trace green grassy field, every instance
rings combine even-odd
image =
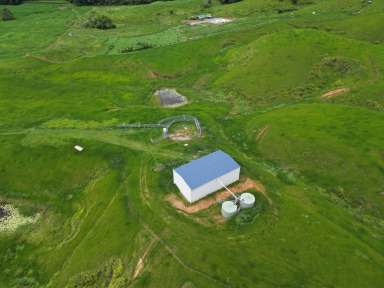
[[[202,0],[176,0],[136,6],[77,7],[62,1],[30,1],[18,6],[9,6],[16,17],[15,21],[0,22],[0,201],[9,202],[27,216],[40,215],[36,223],[20,227],[14,232],[0,234],[0,287],[239,287],[379,288],[384,285],[384,36],[384,1],[324,0],[302,1],[294,7],[289,0],[247,0],[226,6],[214,0],[211,8],[202,8]],[[217,149],[222,149],[229,153],[241,164],[243,176],[261,181],[271,202],[256,191],[257,206],[224,223],[216,220],[221,211],[219,204],[191,216],[176,210],[165,199],[170,193],[179,194],[172,182],[171,168]],[[161,136],[161,129],[107,129],[112,125],[123,123],[157,123],[160,119],[183,114],[198,116],[203,128],[203,137],[184,142],[166,140],[151,142]],[[162,87],[175,88],[189,99],[189,104],[176,108],[162,108],[154,98],[153,92]],[[182,21],[193,15],[202,12],[235,19],[230,24],[213,26],[187,26]],[[82,24],[92,12],[112,17],[118,28],[110,30],[85,29]],[[348,88],[346,93],[327,99],[321,95],[339,88]],[[148,43],[153,48],[126,53],[127,48],[134,48],[141,43]],[[85,146],[84,153],[75,153],[74,144]]]

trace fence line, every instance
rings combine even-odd
[[[192,122],[194,123],[199,136],[203,135],[202,134],[202,131],[201,126],[199,121],[196,117],[189,115],[178,115],[180,116],[175,116],[166,118],[161,120],[157,123],[125,123],[117,125],[116,128],[122,129],[139,128],[163,128],[163,138],[167,138],[168,136],[168,131],[170,127],[174,124],[178,122]]]

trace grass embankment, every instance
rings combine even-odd
[[[382,30],[383,3],[375,1],[371,4],[357,0],[305,1],[304,5],[292,6],[289,1],[244,1],[230,5],[221,5],[215,0],[213,7],[203,10],[199,0],[178,0],[141,6],[93,7],[76,7],[69,4],[25,4],[11,8],[17,20],[0,23],[0,199],[11,202],[26,216],[41,215],[37,223],[21,227],[14,234],[0,234],[0,286],[11,287],[232,287],[380,287],[384,276],[383,191],[383,84],[384,56]],[[265,185],[272,204],[257,194],[257,207],[219,225],[215,218],[220,212],[219,205],[190,216],[177,211],[164,200],[171,193],[179,193],[172,183],[171,168],[215,149],[222,149],[232,154],[241,165],[243,175],[259,180]],[[165,117],[187,114],[200,118],[204,137],[191,139],[188,144],[165,140],[152,145],[150,140],[162,134],[156,130],[109,130],[107,126],[123,123],[156,123]],[[190,104],[174,109],[161,108],[153,97],[154,90],[172,86],[188,98]],[[202,11],[236,19],[232,23],[220,26],[187,27],[181,21]],[[108,31],[86,29],[81,25],[92,11],[112,17],[118,28]],[[146,42],[153,48],[122,54],[122,50]],[[328,99],[320,98],[323,94],[343,87],[347,92]],[[81,154],[73,150],[75,143],[86,148]],[[139,259],[143,262],[140,274],[136,275]]]

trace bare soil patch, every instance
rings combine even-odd
[[[169,138],[175,141],[188,141],[192,139],[195,135],[196,133],[194,127],[186,126],[179,128],[172,133],[168,134]]]
[[[192,136],[190,135],[186,135],[182,133],[174,133],[169,135],[169,138],[175,141],[188,141],[192,139]]]
[[[207,24],[220,25],[232,22],[234,20],[229,18],[211,17],[213,18],[209,18],[200,20],[186,20],[185,22],[186,24],[191,26]]]
[[[164,107],[177,107],[183,105],[187,103],[187,98],[176,91],[176,89],[165,88],[163,89],[157,90],[154,95],[158,97],[160,104]]]
[[[207,209],[213,205],[217,203],[226,199],[231,196],[229,192],[225,190],[220,190],[222,191],[217,192],[211,196],[203,199],[193,204],[188,205],[179,197],[175,194],[171,194],[166,197],[166,201],[167,201],[175,208],[184,212],[191,214]],[[267,196],[265,187],[261,182],[253,180],[249,178],[245,178],[244,180],[230,187],[230,190],[234,193],[239,193],[243,192],[247,190],[254,189],[259,192],[263,194],[271,205],[272,202],[268,196]]]
[[[350,91],[350,89],[348,88],[340,88],[335,90],[334,90],[326,93],[321,96],[321,99],[324,100],[338,96],[346,93]]]

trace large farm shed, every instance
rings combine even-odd
[[[224,187],[222,185],[228,185],[238,180],[240,175],[240,166],[231,156],[220,150],[219,150],[195,160],[194,160],[173,170],[173,179],[174,183],[179,189],[188,202],[192,203]]]

